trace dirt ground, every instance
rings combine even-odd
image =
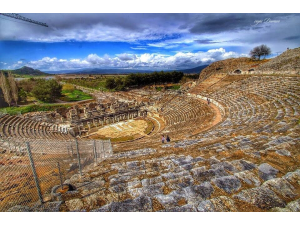
[[[113,124],[112,125],[106,126],[98,130],[97,132],[91,133],[91,135],[95,135],[94,134],[103,136],[109,138],[117,138],[127,136],[133,136],[137,134],[144,135],[144,131],[145,131],[148,125],[146,121],[144,120],[128,120],[130,121],[126,121]]]

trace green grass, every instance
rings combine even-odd
[[[48,76],[44,75],[24,75],[14,74],[12,75],[16,78],[29,78],[27,79],[32,78],[44,78]]]
[[[167,89],[178,90],[180,89],[180,85],[172,85],[174,86],[167,87]]]
[[[76,90],[63,90],[62,93],[64,96],[60,98],[61,100],[66,101],[80,101],[85,100],[92,99],[92,96],[88,94],[83,92],[83,91],[75,89]]]
[[[0,112],[5,113],[12,115],[16,115],[20,113],[22,114],[30,112],[47,111],[53,111],[59,108],[67,108],[71,106],[70,104],[45,104],[41,105],[33,105],[17,107],[8,107],[0,109]]]
[[[98,90],[106,91],[110,91],[109,89],[105,88],[106,78],[102,78],[92,79],[87,78],[85,79],[63,79],[63,81],[67,83],[76,85],[93,89]]]

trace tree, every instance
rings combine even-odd
[[[55,80],[48,80],[40,79],[39,81],[38,79],[37,85],[33,88],[32,93],[37,99],[47,103],[54,102],[55,102],[55,99],[61,96],[62,89],[62,85],[61,85]]]
[[[113,89],[117,86],[116,85],[114,78],[107,78],[105,82],[105,87],[108,89]]]
[[[25,102],[27,101],[27,95],[26,90],[25,92],[23,88],[19,88],[21,89],[18,91],[19,100]]]
[[[1,71],[0,78],[0,83],[4,98],[5,102],[8,103],[9,107],[10,107],[12,99],[11,94],[11,92],[8,80],[7,79],[3,73]]]
[[[257,46],[250,51],[250,53],[249,53],[252,58],[260,60],[261,56],[264,56],[264,58],[269,55],[271,54],[271,50],[267,45],[261,44],[263,45]]]
[[[17,105],[18,103],[18,88],[15,80],[12,74],[11,73],[10,71],[8,74],[8,79],[10,87],[12,99],[14,100]]]
[[[124,82],[122,78],[118,77],[115,81],[115,85],[116,87],[114,88],[118,91],[122,91],[126,89],[125,88]]]

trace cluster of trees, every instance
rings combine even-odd
[[[105,88],[110,89],[110,90],[114,89],[118,91],[121,91],[125,89],[125,78],[117,77],[118,78],[110,77],[106,79],[105,84]]]
[[[264,56],[264,58],[269,55],[271,54],[271,49],[266,45],[262,44],[262,45],[254,47],[250,52],[250,56],[254,59],[256,59],[260,60],[261,57]]]
[[[6,103],[10,106],[14,101],[17,106],[18,101],[22,101],[26,102],[28,96],[32,96],[39,100],[48,103],[56,102],[54,100],[62,96],[62,86],[55,80],[36,79],[32,78],[16,82],[13,76],[9,71],[6,76],[1,71],[0,76],[0,87],[2,90],[4,99]]]
[[[144,73],[130,74],[127,76],[123,78],[120,77],[116,78],[107,78],[106,80],[105,87],[109,89],[122,90],[126,88],[124,87],[138,86],[142,86],[155,84],[172,83],[177,83],[183,78],[184,74],[183,72],[174,71],[170,72],[168,72],[160,71],[162,72]]]
[[[4,99],[6,103],[7,103],[10,107],[13,101],[14,101],[17,106],[19,98],[18,92],[18,88],[15,80],[11,72],[8,72],[8,77],[6,77],[4,73],[1,70],[0,77],[0,86],[2,90]]]
[[[39,100],[44,102],[49,103],[55,102],[55,98],[56,99],[62,96],[62,85],[60,85],[57,81],[52,79],[53,80],[38,79],[37,81],[37,85],[35,86],[31,92],[33,96]]]

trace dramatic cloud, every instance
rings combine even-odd
[[[237,57],[242,56],[233,51],[227,52],[222,48],[218,49],[212,49],[206,52],[198,52],[194,53],[188,52],[187,53],[179,52],[174,55],[155,54],[151,54],[147,53],[139,55],[135,54],[119,54],[114,57],[111,57],[108,55],[101,57],[96,54],[92,54],[88,55],[85,59],[72,59],[70,60],[46,57],[36,61],[31,61],[23,65],[38,69],[47,70],[51,71],[71,69],[92,68],[132,68],[139,69],[143,68],[160,69],[177,69],[190,68],[202,65],[209,64],[215,61],[233,57]],[[20,67],[20,63],[16,63],[9,69],[12,69]]]
[[[0,40],[21,40],[43,42],[82,41],[111,41],[134,42],[139,42],[143,40],[158,40],[162,43],[152,43],[152,46],[169,48],[171,46],[162,44],[164,40],[177,39],[184,37],[190,38],[193,37],[200,44],[214,44],[216,40],[211,38],[212,35],[231,33],[236,34],[230,39],[239,39],[239,31],[247,31],[251,30],[256,31],[256,36],[260,37],[260,30],[274,30],[278,33],[288,34],[292,30],[299,30],[299,19],[300,14],[263,14],[259,13],[257,14],[22,14],[22,15],[48,24],[50,28],[47,28],[27,23],[19,23],[13,19],[0,16]],[[275,25],[283,22],[285,26],[278,29]],[[291,24],[292,19],[298,21],[298,24]],[[269,37],[272,39],[276,37]],[[212,40],[212,42],[206,40]]]
[[[6,47],[7,54],[0,56],[0,61],[4,61],[8,64],[0,63],[1,68],[12,68],[17,66],[34,64],[42,68],[71,69],[91,67],[131,67],[136,68],[140,67],[147,68],[152,66],[164,68],[173,68],[197,66],[218,59],[231,56],[233,50],[237,55],[248,54],[253,47],[262,44],[267,44],[275,53],[282,52],[287,48],[299,47],[300,33],[300,14],[264,14],[258,13],[254,14],[201,14],[21,14],[26,17],[49,24],[48,28],[0,16],[0,46]],[[20,50],[13,47],[13,43],[24,42],[41,47],[40,52],[34,51],[33,56],[28,56],[28,49],[24,49],[24,54],[19,53],[17,57],[14,51]],[[82,44],[79,54],[74,48],[68,48],[68,53],[63,52],[65,48],[47,49],[40,45],[47,43],[50,44],[54,43],[69,46],[74,42]],[[95,45],[95,50],[91,51],[84,46],[87,42]],[[209,53],[208,49],[226,49],[226,52]],[[116,44],[115,47],[107,47],[105,43]],[[217,56],[212,54],[222,54]],[[90,51],[94,53],[89,55]],[[51,56],[50,58],[43,56]]]
[[[231,31],[235,31],[255,29],[261,29],[267,24],[276,23],[280,23],[281,20],[287,17],[291,16],[291,14],[255,14],[204,14],[200,15],[197,21],[190,29],[191,32],[200,34],[207,33],[218,33]],[[297,15],[292,16],[298,16]]]

